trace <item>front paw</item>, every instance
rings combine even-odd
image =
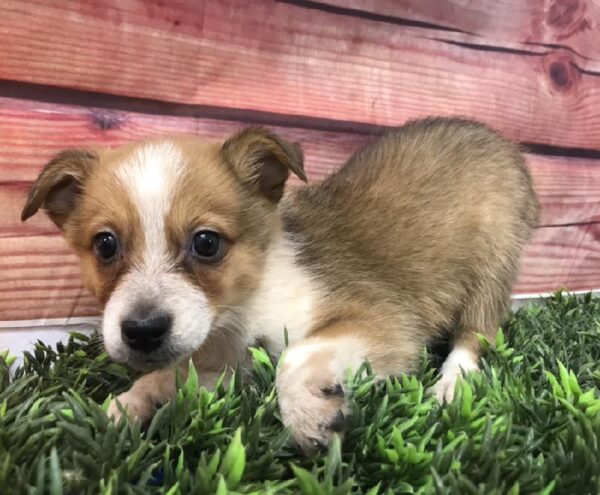
[[[345,393],[341,384],[333,380],[321,380],[295,383],[290,380],[278,379],[277,389],[281,414],[284,425],[288,427],[294,439],[304,453],[309,455],[327,446],[335,433],[341,434],[344,429],[348,407]]]
[[[130,391],[121,394],[110,402],[107,412],[108,417],[112,419],[117,424],[124,415],[120,408],[124,409],[127,419],[131,422],[145,422],[151,417],[154,410],[154,404],[142,397]],[[117,400],[121,406],[121,408],[117,405]]]

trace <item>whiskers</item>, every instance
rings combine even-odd
[[[243,336],[248,325],[247,321],[247,312],[242,308],[232,306],[223,305],[216,307],[220,314],[216,319],[211,330],[211,338],[219,339],[225,343],[228,339],[237,342],[244,340]]]
[[[104,345],[104,341],[102,337],[99,333],[93,333],[87,345],[89,352],[95,356],[99,355],[106,351]]]

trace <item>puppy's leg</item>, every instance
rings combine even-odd
[[[473,350],[473,343],[462,343],[453,345],[452,349],[443,364],[441,370],[441,378],[433,385],[432,390],[439,402],[450,402],[453,397],[457,381],[461,378],[463,372],[479,371],[478,360],[478,352]],[[473,332],[473,341],[475,341],[475,335]]]
[[[432,391],[440,402],[450,402],[453,397],[457,381],[461,378],[463,372],[479,371],[478,361],[480,350],[480,346],[477,334],[481,334],[489,340],[493,342],[500,324],[506,313],[510,303],[510,296],[508,291],[503,290],[499,298],[497,293],[488,295],[484,292],[470,302],[461,315],[455,331],[451,351],[442,365],[440,380],[432,387]]]
[[[134,382],[131,388],[127,391],[121,394],[111,401],[107,412],[108,416],[117,421],[121,418],[122,413],[118,407],[117,402],[126,410],[130,420],[144,422],[150,418],[157,406],[169,400],[175,393],[175,369],[169,367],[168,369],[158,370],[144,375]]]
[[[126,411],[130,420],[144,422],[151,418],[157,408],[176,395],[176,368],[168,368],[149,373],[137,379],[129,390],[121,394],[111,401],[107,413],[111,417],[116,421],[120,420],[121,412],[116,404],[117,400]],[[211,389],[223,372],[198,370],[198,378],[199,384]],[[182,365],[179,369],[184,380],[187,375],[187,367]]]
[[[178,365],[149,373],[136,380],[130,390],[121,394],[109,405],[108,414],[118,421],[121,415],[116,403],[117,399],[127,411],[130,419],[144,422],[150,418],[159,405],[164,404],[176,394],[176,370],[178,369],[182,378],[187,379],[189,360],[184,360]],[[247,350],[247,343],[238,338],[231,338],[233,334],[229,334],[229,339],[223,341],[223,335],[216,332],[208,336],[204,345],[191,356],[197,371],[199,385],[211,389],[224,371],[226,380],[237,365],[248,366],[249,360],[249,354]]]
[[[335,432],[340,432],[344,429],[345,416],[348,412],[347,391],[344,381],[347,370],[356,370],[365,360],[369,361],[375,373],[380,376],[404,372],[413,364],[418,355],[418,343],[409,339],[401,346],[395,334],[400,332],[377,333],[363,330],[369,325],[361,322],[337,324],[289,347],[282,357],[277,375],[276,386],[283,423],[289,428],[294,439],[305,453],[310,453],[322,446],[327,445]]]

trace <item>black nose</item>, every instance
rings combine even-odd
[[[135,310],[125,319],[121,323],[122,338],[127,345],[134,350],[144,352],[149,352],[159,348],[172,325],[172,318],[170,314],[152,308],[142,307]]]

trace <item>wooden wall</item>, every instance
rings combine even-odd
[[[335,170],[357,148],[387,127],[428,115],[463,115],[481,120],[527,146],[527,157],[543,207],[542,223],[525,255],[516,294],[547,292],[562,287],[578,290],[600,289],[600,3],[593,0],[482,0],[474,3],[457,0],[332,0],[325,1],[221,0],[1,0],[0,5],[0,281],[0,321],[95,315],[96,303],[81,287],[76,261],[53,226],[41,215],[22,226],[19,216],[28,187],[48,158],[62,148],[95,144],[113,145],[144,136],[181,132],[223,137],[246,123],[263,123],[305,146],[309,178],[313,181]]]

